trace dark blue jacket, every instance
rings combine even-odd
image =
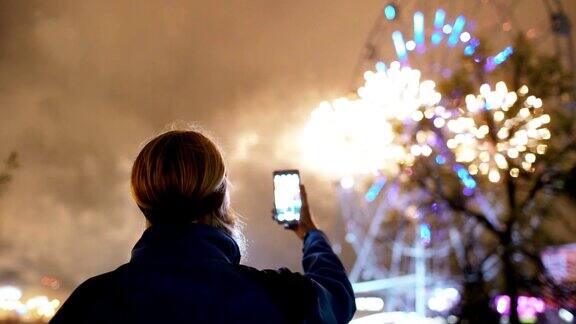
[[[304,275],[283,268],[279,270],[259,270],[239,264],[240,253],[236,242],[224,232],[211,226],[196,224],[180,225],[155,225],[147,229],[133,249],[130,262],[110,272],[88,279],[77,288],[59,310],[52,320],[52,324],[65,323],[346,323],[351,319],[355,311],[354,295],[341,262],[332,250],[325,235],[320,231],[314,230],[309,232],[304,241],[303,260]]]

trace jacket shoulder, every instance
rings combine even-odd
[[[101,294],[110,292],[110,288],[116,285],[117,278],[118,274],[120,268],[98,275],[91,277],[87,279],[78,286],[74,291],[70,297],[80,298],[84,299],[92,297],[96,297]]]
[[[94,314],[93,310],[100,307],[99,301],[105,300],[105,296],[111,294],[111,289],[115,284],[115,279],[118,269],[86,279],[78,286],[59,309],[50,322],[51,324],[56,323],[85,323],[89,322],[85,317],[89,314]]]

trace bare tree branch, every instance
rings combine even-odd
[[[542,189],[547,182],[545,181],[546,177],[552,173],[553,166],[559,161],[567,154],[576,149],[576,141],[572,140],[561,149],[548,163],[549,167],[541,172],[536,176],[536,180],[535,182],[528,192],[528,194],[525,199],[521,202],[520,206],[520,210],[523,210],[536,196],[540,189]]]

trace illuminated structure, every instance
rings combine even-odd
[[[357,90],[357,97],[353,99],[342,98],[322,103],[313,112],[303,135],[304,156],[319,170],[340,178],[339,198],[348,233],[346,237],[358,256],[350,275],[358,294],[386,290],[385,310],[412,309],[424,316],[427,308],[443,313],[458,301],[458,291],[448,279],[450,275],[450,255],[463,256],[456,222],[433,199],[429,194],[416,187],[408,190],[405,186],[411,167],[418,159],[431,157],[438,145],[438,134],[434,131],[447,123],[439,124],[438,120],[452,118],[452,113],[439,104],[442,98],[433,81],[420,79],[420,71],[393,62],[388,66],[380,62],[374,71],[364,73],[365,83]],[[363,188],[367,183],[372,183],[366,192]]]
[[[419,1],[393,1],[386,4],[384,9],[369,34],[357,65],[351,87],[355,89],[362,84],[361,76],[364,71],[371,70],[377,61],[387,62],[398,61],[403,65],[419,68],[424,78],[438,81],[451,76],[455,71],[462,55],[474,58],[480,66],[488,73],[507,60],[514,51],[512,46],[513,40],[520,28],[530,40],[538,42],[551,53],[559,56],[569,71],[576,72],[576,66],[574,48],[571,37],[571,24],[560,1],[544,0],[531,6],[541,6],[536,10],[542,14],[531,16],[529,25],[520,27],[518,21],[526,3],[521,1],[492,0],[454,1],[439,0],[431,1],[417,0]],[[479,51],[482,38],[489,38],[491,50],[486,53]]]
[[[435,165],[431,172],[447,172],[457,176],[459,194],[472,199],[487,216],[486,221],[498,234],[501,228],[496,216],[498,206],[490,205],[489,198],[476,188],[483,182],[495,183],[527,173],[531,173],[537,156],[547,152],[547,141],[551,136],[547,126],[551,117],[543,111],[542,100],[530,94],[527,86],[509,90],[496,72],[514,53],[512,31],[517,32],[512,13],[521,6],[519,1],[441,1],[445,6],[434,6],[439,2],[417,1],[388,4],[370,34],[358,64],[352,86],[355,92],[352,96],[321,104],[314,112],[304,134],[303,146],[306,158],[340,180],[337,193],[346,229],[346,240],[356,253],[356,260],[349,275],[359,296],[382,296],[385,311],[412,311],[424,316],[434,313],[443,313],[459,301],[459,279],[450,273],[456,263],[462,269],[467,265],[460,232],[468,233],[479,224],[474,217],[464,219],[455,217],[455,213],[468,212],[463,206],[447,200],[440,193],[428,191],[426,183],[411,183],[418,161],[433,161]],[[442,100],[432,80],[439,82],[450,79],[461,67],[463,55],[476,63],[468,75],[478,87],[460,95],[461,100]],[[497,258],[487,258],[482,271],[489,280],[499,266]],[[530,27],[525,34],[530,40],[546,38],[547,32]],[[562,36],[554,31],[554,37],[542,43],[554,46]],[[488,36],[491,50],[482,47],[481,39]],[[422,181],[438,181],[439,176],[430,175]],[[530,22],[535,26],[549,19],[543,15],[540,21]],[[550,14],[557,9],[547,6]]]
[[[13,286],[0,286],[0,320],[8,320],[11,322],[15,319],[20,319],[26,322],[29,322],[41,320],[43,321],[48,320],[53,316],[60,305],[60,301],[57,299],[49,299],[47,296],[41,295],[31,297],[24,300],[21,288]]]

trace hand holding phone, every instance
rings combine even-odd
[[[302,203],[300,192],[300,178],[298,170],[281,170],[273,172],[274,198],[274,216],[276,221],[281,224],[289,226],[295,224],[300,220]]]
[[[293,230],[302,240],[310,229],[317,229],[309,208],[305,187],[301,183],[299,172],[298,170],[280,170],[273,173],[274,185],[274,205],[273,216],[274,220],[281,224],[286,228]]]

